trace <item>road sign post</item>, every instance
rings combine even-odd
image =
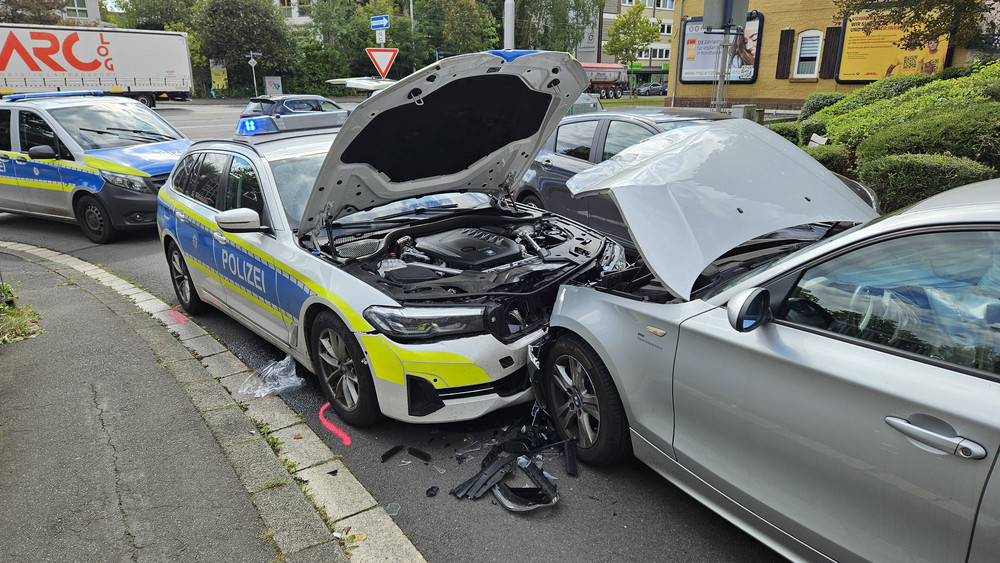
[[[250,51],[250,53],[244,56],[248,59],[248,63],[251,68],[252,72],[252,79],[254,84],[255,98],[258,94],[258,93],[255,75],[255,67],[257,64],[257,60],[253,57],[257,56],[258,57],[262,55],[260,52],[256,52]]]

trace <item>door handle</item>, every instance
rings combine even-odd
[[[19,156],[12,159],[19,164],[27,164],[28,160],[26,157],[23,157]]]
[[[177,221],[182,222],[182,223],[187,221],[187,218],[185,214],[181,211],[177,210],[178,211],[175,211],[174,215],[177,220]]]
[[[6,162],[10,160],[10,155],[0,154],[0,162]]]
[[[890,416],[886,416],[884,420],[890,426],[905,435],[917,441],[950,454],[967,459],[982,459],[986,457],[987,451],[979,444],[960,436],[945,436],[912,424],[906,419]]]
[[[228,241],[225,236],[225,234],[221,231],[217,230],[213,232],[213,237],[217,243],[225,245]]]
[[[541,167],[546,170],[550,170],[553,166],[553,165],[552,161],[548,159],[545,159],[541,161]]]

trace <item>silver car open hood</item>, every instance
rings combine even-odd
[[[452,191],[474,191],[496,193],[521,178],[546,139],[589,82],[581,66],[566,53],[521,51],[494,51],[445,58],[405,78],[357,106],[341,129],[321,168],[300,223],[300,233],[309,233],[322,226],[323,221],[402,199]]]
[[[830,172],[799,148],[769,130],[746,119],[732,119],[675,129],[649,138],[625,150],[609,160],[572,177],[567,184],[574,197],[607,192],[619,208],[632,237],[651,272],[675,295],[687,300],[700,273],[722,254],[749,240],[791,226],[828,221],[867,221],[877,214]]]

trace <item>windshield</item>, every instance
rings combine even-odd
[[[52,116],[84,150],[89,150],[124,147],[140,144],[173,140],[184,137],[156,114],[143,105],[106,101],[77,106],[49,110]]]
[[[278,159],[268,160],[280,198],[292,229],[297,229],[321,166],[328,152],[325,150]]]
[[[442,193],[422,196],[393,202],[368,211],[360,211],[338,219],[336,223],[343,227],[355,223],[367,223],[392,216],[401,217],[412,214],[420,214],[427,210],[442,209],[465,209],[489,203],[489,196],[481,193]]]

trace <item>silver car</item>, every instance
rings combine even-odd
[[[580,459],[597,465],[633,455],[786,557],[798,560],[881,561],[996,561],[1000,550],[1000,481],[991,478],[1000,437],[1000,179],[942,193],[897,214],[873,220],[873,210],[843,191],[837,179],[776,135],[746,120],[727,120],[665,132],[570,180],[575,194],[609,193],[620,209],[643,258],[632,269],[606,276],[596,285],[564,285],[556,302],[547,341],[531,350],[549,409],[563,437],[576,439]]]

